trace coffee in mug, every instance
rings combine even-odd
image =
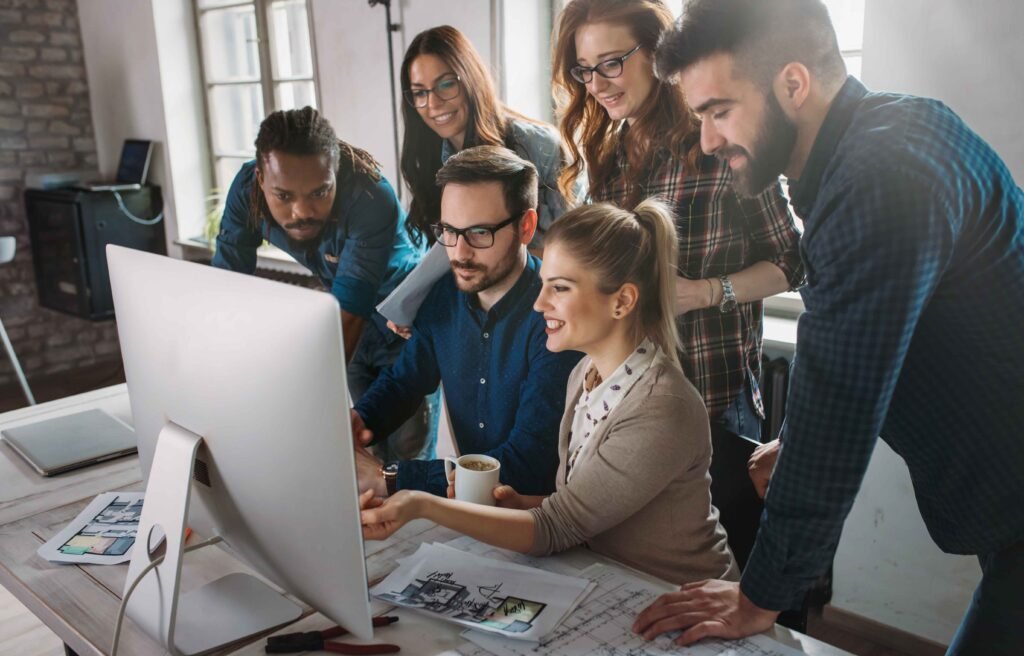
[[[452,470],[456,470],[455,481],[455,498],[458,500],[494,506],[495,501],[492,490],[499,485],[500,469],[500,462],[493,457],[477,454],[463,456],[457,459],[446,458],[444,462],[446,476],[450,476]]]

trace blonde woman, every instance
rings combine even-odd
[[[377,507],[363,510],[364,537],[382,540],[413,518],[426,518],[490,544],[534,555],[547,555],[582,544],[640,570],[679,584],[707,578],[738,579],[738,572],[710,496],[710,433],[708,416],[699,394],[684,376],[677,358],[678,336],[673,314],[677,244],[672,215],[664,205],[649,199],[630,212],[604,203],[568,211],[549,231],[541,274],[543,286],[534,308],[546,318],[549,351],[577,350],[587,354],[569,377],[566,407],[559,433],[559,464],[554,495],[540,497],[521,495],[506,485],[493,490],[499,507],[477,505],[417,492],[400,491]]]

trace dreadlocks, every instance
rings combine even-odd
[[[375,182],[381,180],[380,165],[370,154],[339,139],[328,121],[314,108],[308,106],[301,109],[272,112],[261,123],[255,143],[256,153],[256,167],[262,172],[265,158],[274,151],[295,155],[321,155],[327,157],[330,167],[336,174],[337,189],[342,189],[357,175],[365,175]],[[271,215],[263,194],[258,184],[252,184],[249,222],[252,229],[259,232],[262,218]]]

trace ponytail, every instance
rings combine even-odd
[[[548,246],[557,243],[588,269],[597,273],[599,291],[605,294],[612,294],[628,281],[638,286],[639,296],[634,327],[638,341],[647,336],[662,349],[667,357],[678,365],[680,341],[675,320],[675,280],[678,255],[678,240],[672,213],[663,201],[648,198],[639,204],[633,213],[608,203],[598,203],[579,207],[569,211],[553,223],[544,241]]]

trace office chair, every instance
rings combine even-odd
[[[35,405],[36,403],[18,359],[6,331],[1,318],[0,319],[0,337],[29,405]],[[16,249],[16,239],[12,236],[0,237],[0,265],[6,264],[12,261],[14,257]]]

